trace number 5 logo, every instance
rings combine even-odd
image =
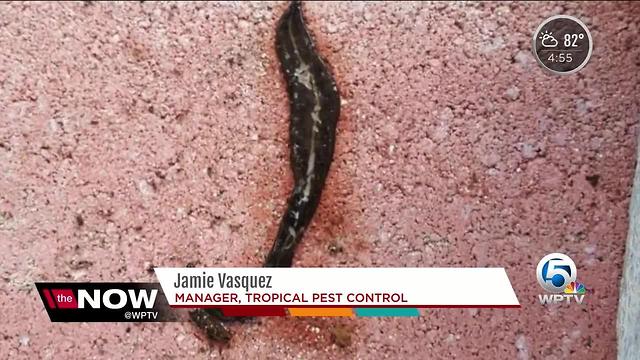
[[[547,255],[541,259],[537,266],[537,279],[542,288],[549,292],[558,293],[563,292],[567,285],[571,282],[575,281],[577,277],[577,270],[575,264],[571,258],[564,254],[560,253],[553,253]]]

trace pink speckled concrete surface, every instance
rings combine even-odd
[[[640,108],[640,3],[304,3],[306,17],[319,49],[334,70],[343,100],[334,162],[319,211],[298,250],[294,266],[505,266],[523,309],[431,310],[421,318],[341,319],[262,319],[260,323],[232,325],[235,336],[227,348],[211,348],[197,336],[192,324],[50,323],[33,285],[35,281],[154,281],[154,266],[259,266],[270,247],[292,182],[288,164],[287,97],[274,49],[274,27],[286,3],[2,3],[0,12],[0,358],[114,358],[337,359],[352,358],[453,359],[610,359],[616,357],[615,318]],[[595,45],[591,62],[576,75],[560,77],[542,72],[530,52],[531,34],[544,18],[558,14],[576,15],[590,27]],[[542,307],[534,268],[541,257],[556,250],[576,260],[580,280],[591,290],[584,306]],[[343,348],[331,341],[337,327],[351,334],[351,344]]]

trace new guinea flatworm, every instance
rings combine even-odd
[[[336,127],[340,111],[340,99],[336,84],[329,70],[322,59],[317,53],[310,34],[305,25],[300,1],[293,1],[279,20],[276,30],[276,50],[286,82],[290,108],[289,127],[290,164],[294,179],[294,187],[288,199],[287,208],[281,220],[275,241],[264,263],[264,267],[291,267],[294,252],[313,216],[317,208],[334,153]],[[219,309],[198,309],[191,312],[190,316],[194,323],[203,330],[209,339],[219,341],[229,341],[231,334],[223,322],[233,320],[223,316]]]
[[[276,32],[276,50],[287,85],[290,111],[289,133],[290,163],[294,178],[294,188],[288,200],[286,211],[282,218],[275,241],[265,261],[264,267],[287,267],[291,266],[295,248],[300,241],[318,206],[322,190],[332,161],[334,150],[336,126],[340,110],[340,99],[336,84],[329,70],[320,56],[316,52],[312,39],[305,25],[300,2],[294,0],[280,19]]]

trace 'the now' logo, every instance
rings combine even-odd
[[[127,291],[120,289],[108,289],[104,291],[97,289],[88,290],[82,289],[77,289],[77,298],[72,289],[42,289],[49,309],[84,309],[89,307],[95,309],[99,309],[103,307],[110,309],[121,309],[128,305],[135,309],[139,309],[143,307],[149,309],[153,308],[158,293],[158,289],[127,289]]]

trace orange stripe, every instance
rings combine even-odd
[[[290,316],[306,316],[329,317],[350,317],[354,316],[353,313],[352,308],[288,308]]]

